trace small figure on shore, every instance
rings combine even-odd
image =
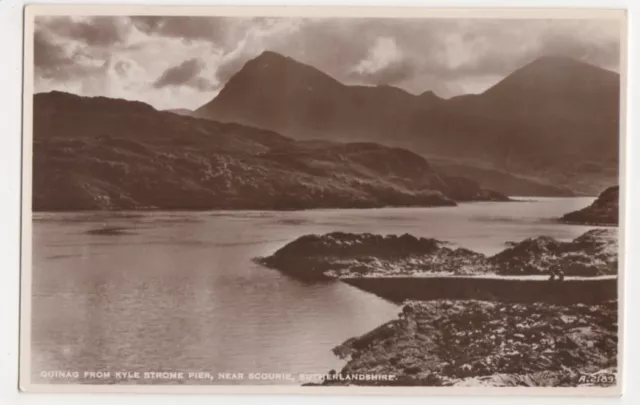
[[[558,269],[550,269],[550,276],[548,280],[551,281],[555,281],[557,276],[557,280],[561,282],[564,280],[564,273],[562,270]]]
[[[406,305],[402,308],[402,312],[398,315],[400,319],[404,319],[408,317],[414,313],[416,311],[411,306],[407,305]]]

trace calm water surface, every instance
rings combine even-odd
[[[534,198],[526,202],[498,203],[494,202],[462,204],[458,207],[430,208],[393,208],[362,210],[318,210],[287,212],[215,212],[39,213],[34,215],[33,240],[32,362],[34,379],[42,382],[41,371],[157,371],[262,372],[319,373],[341,368],[342,362],[331,353],[333,347],[351,337],[360,335],[396,316],[399,307],[339,282],[309,285],[253,263],[251,258],[270,254],[292,240],[306,234],[336,231],[408,234],[436,238],[491,255],[505,248],[505,242],[543,235],[570,241],[591,227],[558,224],[551,219],[591,203],[593,198]],[[114,235],[86,234],[91,230],[105,227],[123,227],[125,233]],[[259,383],[248,380],[224,383]],[[70,382],[54,378],[51,382]]]

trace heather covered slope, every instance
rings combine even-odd
[[[418,96],[390,86],[347,86],[313,67],[273,52],[266,52],[249,62],[229,80],[218,96],[194,112],[196,116],[229,122],[236,122],[274,130],[297,139],[322,139],[346,141],[366,141],[407,148],[429,158],[448,158],[471,167],[482,166],[500,173],[515,174],[500,192],[507,194],[515,190],[521,195],[540,195],[540,190],[546,190],[545,195],[593,194],[617,179],[619,134],[619,74],[564,57],[543,57],[521,67],[481,94],[460,96],[445,101],[428,92]],[[467,170],[465,174],[480,182],[490,176],[491,172]],[[502,182],[495,182],[494,186],[501,187]]]
[[[423,158],[406,150],[365,143],[356,144],[297,142],[274,132],[235,124],[226,124],[159,111],[144,103],[98,97],[88,98],[57,92],[34,95],[33,183],[33,210],[168,209],[294,209],[330,207],[431,206],[455,205],[455,200],[507,199],[502,195],[484,190],[475,183],[463,178],[443,175],[433,170]]]
[[[589,206],[583,209],[565,214],[562,218],[563,221],[571,223],[590,224],[613,225],[618,225],[619,221],[619,186],[614,186],[608,188],[600,194],[598,198]]]
[[[321,235],[305,235],[286,245],[269,257],[257,259],[263,264],[296,277],[312,279],[354,277],[416,276],[429,274],[456,275],[498,274],[503,275],[545,275],[560,269],[568,276],[596,276],[617,274],[618,260],[616,231],[611,229],[594,229],[569,242],[560,241],[545,236],[527,239],[491,257],[459,247],[455,248],[445,242],[434,239],[419,238],[406,234],[401,236],[389,235],[356,234],[337,232]]]

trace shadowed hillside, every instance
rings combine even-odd
[[[608,188],[600,194],[598,198],[589,206],[583,209],[565,214],[562,218],[563,221],[571,223],[610,225],[618,225],[619,221],[619,186],[614,186]]]
[[[98,97],[88,98],[57,92],[34,95],[33,210],[158,209],[291,209],[340,207],[355,208],[390,206],[432,206],[455,205],[455,201],[506,199],[503,195],[484,190],[468,179],[443,175],[433,170],[422,157],[406,150],[369,143],[331,143],[296,142],[275,132],[234,124],[226,124],[159,111],[144,103]]]

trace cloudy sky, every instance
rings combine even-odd
[[[515,69],[541,56],[560,55],[572,57],[614,71],[618,71],[619,47],[619,25],[615,20],[568,20],[352,19],[321,19],[201,17],[48,17],[38,16],[34,35],[35,83],[37,92],[59,90],[90,96],[100,95],[144,101],[158,108],[196,108],[215,97],[227,80],[249,60],[265,50],[275,51],[316,67],[347,84],[394,85],[416,94],[430,89],[442,97],[481,92]]]

